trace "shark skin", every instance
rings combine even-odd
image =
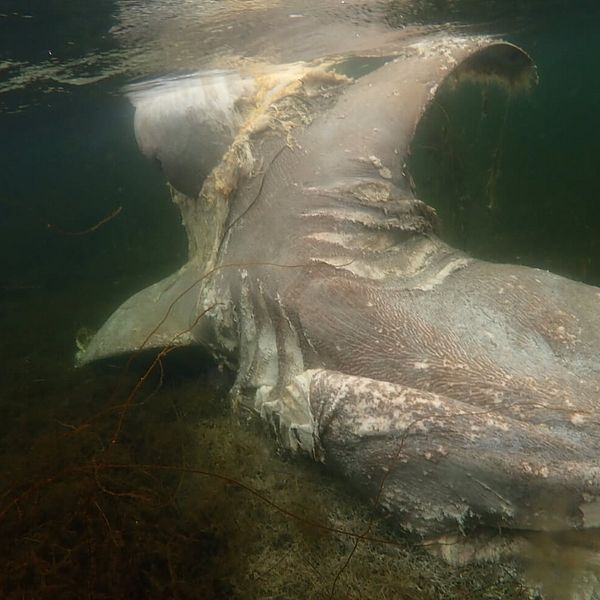
[[[453,248],[439,238],[436,212],[416,197],[406,163],[417,124],[442,84],[457,88],[465,82],[524,90],[537,82],[537,72],[529,56],[512,44],[481,37],[449,37],[438,34],[401,41],[368,73],[351,80],[339,67],[349,56],[236,72],[214,72],[130,90],[138,142],[145,155],[159,163],[172,184],[189,240],[189,260],[177,273],[130,298],[114,313],[78,357],[79,364],[145,348],[200,344],[237,370],[232,397],[270,423],[284,449],[311,454],[387,510],[401,527],[427,538],[485,531],[526,532],[591,531],[600,524],[600,289],[533,268],[484,262]]]

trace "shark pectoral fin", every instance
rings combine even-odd
[[[123,303],[93,337],[89,343],[76,353],[76,365],[80,366],[99,359],[146,349],[164,347],[169,345],[184,346],[196,343],[190,330],[196,311],[198,295],[201,284],[202,277],[196,265],[187,262],[179,271],[139,292]]]

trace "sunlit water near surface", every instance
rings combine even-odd
[[[133,133],[133,109],[122,91],[125,85],[147,78],[215,68],[233,68],[239,59],[281,63],[338,54],[378,38],[379,29],[446,28],[459,33],[497,35],[524,48],[537,64],[541,83],[528,95],[511,99],[505,125],[496,127],[491,145],[460,146],[463,164],[479,152],[478,173],[456,176],[457,164],[441,166],[439,179],[424,174],[416,183],[422,199],[436,205],[446,223],[445,235],[454,243],[480,258],[542,267],[591,284],[600,285],[600,185],[597,178],[600,159],[600,10],[595,2],[479,0],[353,2],[149,0],[48,1],[0,0],[0,432],[0,500],[41,479],[50,453],[59,453],[64,464],[110,445],[112,420],[85,449],[61,446],[60,436],[113,403],[123,402],[143,371],[142,362],[122,376],[123,361],[74,372],[76,341],[99,327],[118,305],[136,291],[171,273],[186,260],[187,244],[162,174],[138,152]],[[74,574],[54,574],[50,546],[59,554],[70,543],[28,534],[38,552],[1,556],[17,576],[0,575],[0,586],[8,596],[77,597],[114,597],[118,588],[127,597],[256,597],[240,591],[240,579],[212,567],[202,576],[215,584],[201,589],[174,586],[172,568],[179,558],[184,579],[196,576],[186,554],[159,566],[161,553],[173,551],[179,529],[171,523],[174,532],[169,542],[143,538],[143,544],[156,545],[146,563],[130,563],[141,572],[134,584],[122,577],[112,587],[93,569],[105,565],[100,547],[97,558],[61,560]],[[200,354],[174,361],[143,390],[144,405],[132,412],[126,439],[129,459],[143,462],[190,461],[179,441],[193,437],[181,423],[224,418],[220,405],[230,380],[209,358]],[[224,557],[200,535],[187,550],[191,555]],[[80,533],[89,548],[97,541],[84,517],[69,535]],[[482,596],[453,587],[453,597],[518,597],[514,590]],[[120,535],[107,508],[86,518],[106,520],[111,537]],[[434,575],[427,595],[405,597],[443,597]],[[158,434],[163,419],[176,427],[164,440]],[[254,460],[279,469],[253,447]],[[226,441],[233,452],[255,442]],[[278,598],[303,597],[282,586]],[[137,539],[131,532],[128,539],[109,542],[120,548]],[[133,491],[111,481],[131,503]],[[337,588],[335,597],[353,597],[350,588]],[[143,497],[151,484],[133,479]],[[60,521],[55,508],[46,508],[47,519]],[[18,545],[27,534],[10,528]],[[248,541],[228,530],[231,543]],[[194,407],[196,392],[208,407]],[[243,571],[242,559],[227,568]],[[280,541],[281,553],[289,551],[286,540]],[[225,470],[237,462],[224,457]],[[65,499],[74,491],[65,485]],[[45,523],[38,514],[31,523]],[[17,520],[15,511],[4,517]]]

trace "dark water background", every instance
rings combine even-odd
[[[126,37],[119,19],[123,6],[136,7],[136,2],[61,0],[0,0],[0,451],[10,459],[11,452],[27,452],[30,437],[38,435],[63,404],[81,402],[90,409],[102,403],[107,383],[73,373],[75,338],[82,327],[96,329],[119,303],[141,288],[171,273],[185,261],[186,242],[162,176],[138,153],[133,134],[132,109],[120,89],[133,77],[162,74],[171,59],[167,57],[155,71],[148,62],[128,69],[126,62],[136,51],[137,36]],[[394,26],[450,23],[460,31],[496,33],[524,48],[537,62],[541,84],[526,98],[515,101],[503,143],[502,162],[497,186],[498,208],[482,230],[472,224],[455,234],[464,248],[495,260],[520,262],[549,269],[600,286],[600,10],[597,3],[580,1],[432,0],[424,2],[386,2],[388,20]],[[69,235],[88,229],[121,207],[121,212],[107,224],[85,235]],[[152,39],[151,29],[139,37],[142,51]],[[177,2],[165,2],[172,14],[177,14]],[[243,12],[231,17],[243,21]]]
[[[44,69],[90,54],[108,54],[123,43],[109,33],[116,25],[116,3],[107,0],[93,3],[0,1],[0,62],[14,61],[40,67],[39,73],[23,86],[0,94],[0,283],[3,350],[11,356],[27,324],[27,305],[43,303],[53,315],[48,329],[30,341],[70,361],[76,329],[82,326],[97,327],[118,301],[167,274],[185,260],[185,240],[161,176],[137,151],[132,129],[132,108],[120,92],[128,74],[119,74],[86,84],[74,85],[44,77]],[[499,186],[503,209],[494,221],[496,244],[484,252],[499,261],[526,262],[596,284],[600,283],[600,242],[596,233],[600,218],[598,163],[600,155],[600,62],[599,9],[591,2],[456,2],[430,1],[404,8],[405,3],[390,2],[389,20],[399,26],[414,23],[460,23],[475,31],[497,33],[527,50],[539,66],[540,84],[530,97],[516,103],[506,135]],[[83,231],[120,207],[124,210],[113,221],[89,235],[72,236],[61,233]],[[106,65],[81,65],[72,68],[87,75],[102,71]],[[0,69],[0,83],[10,81],[16,69]],[[468,235],[463,244],[471,250]]]

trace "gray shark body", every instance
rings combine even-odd
[[[380,64],[355,81],[341,74],[345,56],[317,63],[209,74],[130,90],[136,109],[136,133],[142,151],[160,164],[174,188],[189,240],[189,261],[179,272],[130,298],[105,324],[79,358],[81,363],[146,347],[201,344],[236,368],[237,378],[232,393],[238,401],[270,422],[284,448],[312,454],[391,512],[401,525],[426,537],[483,528],[535,531],[585,529],[600,526],[600,424],[600,290],[537,269],[483,262],[449,246],[438,237],[435,211],[414,196],[405,164],[417,123],[441,84],[459,87],[463,82],[498,83],[512,89],[533,84],[538,76],[529,57],[513,45],[486,39],[436,37],[413,40],[382,54]]]

